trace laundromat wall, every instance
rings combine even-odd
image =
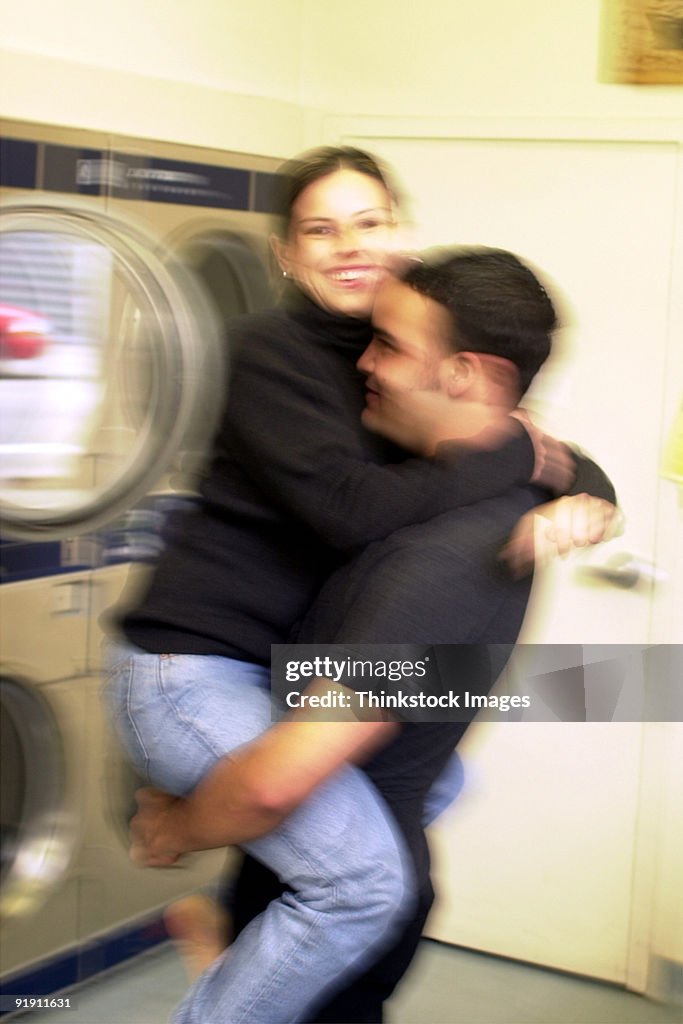
[[[257,0],[248,7],[201,0],[190,8],[181,4],[168,5],[130,0],[104,7],[76,0],[67,9],[33,0],[22,7],[2,1],[3,40],[1,53],[2,113],[17,120],[74,126],[148,139],[165,140],[229,151],[270,156],[288,156],[302,147],[309,114],[300,103],[299,88],[303,7],[298,0],[283,3],[278,0]]]

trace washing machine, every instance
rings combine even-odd
[[[112,610],[132,600],[161,544],[167,510],[191,501],[210,433],[229,388],[229,354],[224,329],[232,316],[273,304],[267,255],[269,190],[277,160],[152,143],[44,126],[2,122],[0,242],[0,552],[2,764],[2,876],[0,884],[0,975],[4,996],[47,994],[75,983],[165,938],[160,914],[179,895],[213,883],[226,865],[223,851],[197,855],[177,869],[143,872],[130,864],[127,847],[127,825],[139,784],[109,729],[100,701],[103,625]]]
[[[62,535],[83,534],[85,518],[81,499],[88,488],[88,525],[112,520],[114,501],[121,512],[149,490],[192,490],[194,449],[201,451],[227,382],[221,366],[230,356],[221,346],[227,324],[234,315],[273,305],[268,240],[276,159],[130,139],[93,132],[0,120],[0,196],[4,226],[0,239],[0,373],[4,411],[0,434],[4,494],[3,515],[15,535],[48,538],[56,526]],[[3,347],[15,325],[4,330],[1,310],[8,307],[42,316],[47,343],[28,358],[7,359]],[[16,477],[40,493],[33,493],[29,514],[20,495],[17,517],[10,485]],[[49,490],[73,491],[72,513],[38,507],[54,503]],[[42,419],[33,416],[37,395]],[[126,459],[123,485],[117,478]],[[168,394],[155,391],[161,380]],[[170,466],[172,478],[161,476]]]
[[[80,207],[107,212],[148,229],[164,249],[186,265],[201,279],[223,323],[238,312],[272,305],[268,237],[271,229],[272,185],[280,159],[127,137],[100,132],[0,119],[0,197],[9,202],[36,193],[49,202],[64,202],[76,198]],[[19,306],[28,305],[35,298],[23,279],[12,283]],[[42,294],[48,306],[39,312],[62,319],[59,303]],[[53,284],[57,289],[65,269],[52,262]]]
[[[88,786],[93,782],[84,769],[89,751],[85,690],[89,587],[89,573],[76,573],[30,580],[0,587],[0,620],[2,624],[2,658],[0,664],[1,795],[0,816],[2,851],[2,875],[0,885],[0,963],[3,976],[52,954],[76,948],[79,937],[80,888],[87,829]],[[69,754],[75,749],[81,753],[76,759]]]
[[[128,564],[102,570],[57,574],[49,579],[32,579],[0,587],[0,620],[4,626],[0,682],[2,877],[0,884],[0,973],[5,1004],[12,995],[44,994],[72,985],[165,939],[161,913],[170,900],[209,884],[226,869],[226,854],[218,851],[193,856],[177,869],[145,872],[135,867],[128,858],[127,825],[134,806],[133,793],[142,782],[126,762],[110,729],[100,701],[100,640],[96,614],[114,606],[123,590],[137,589]],[[145,569],[133,566],[132,575],[140,578]]]

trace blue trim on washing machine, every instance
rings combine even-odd
[[[278,212],[276,185],[279,175],[275,173],[267,172],[255,172],[254,176],[255,180],[253,210],[256,212],[272,214]]]
[[[31,189],[35,188],[38,146],[36,142],[26,141],[9,138],[0,138],[0,184],[9,187]]]
[[[154,562],[164,548],[168,534],[172,531],[175,514],[186,512],[197,504],[199,498],[193,494],[170,494],[150,495],[95,533],[79,535],[71,539],[45,542],[0,538],[0,585],[56,575],[79,572],[104,566],[129,562]]]
[[[80,172],[82,168],[95,164],[100,166],[103,162],[103,155],[98,149],[60,145],[46,144],[44,150],[43,189],[68,194],[97,195],[103,194],[100,181]]]
[[[251,171],[243,169],[134,154],[115,152],[110,157],[114,171],[110,178],[110,190],[112,195],[117,198],[245,211],[249,210],[249,191]]]
[[[118,198],[208,208],[257,212],[271,212],[274,173],[229,166],[156,157],[141,153],[132,153],[80,146],[73,146],[7,137],[0,139],[0,185],[29,189],[39,189],[71,195],[108,195]],[[42,182],[38,178],[38,154],[42,150],[43,156]],[[250,187],[253,176],[254,180],[254,201],[250,206]]]
[[[107,194],[115,198],[244,211],[249,210],[249,190],[251,170],[125,153],[46,144],[45,149],[43,186],[45,190],[69,194]]]
[[[92,563],[84,559],[66,562],[64,542],[57,541],[51,542],[17,541],[0,539],[0,585],[70,572],[77,572],[92,568]]]
[[[28,971],[18,972],[0,981],[0,992],[5,999],[12,996],[50,996],[88,980],[96,975],[157,946],[168,940],[168,934],[162,919],[160,915],[132,928],[116,931],[71,948],[58,956],[47,959]],[[0,1009],[0,1017],[14,1011]]]

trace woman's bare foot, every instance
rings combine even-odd
[[[169,906],[164,915],[165,925],[170,936],[179,942],[179,946],[189,980],[194,981],[226,948],[227,921],[224,913],[214,901],[197,894],[182,899]]]

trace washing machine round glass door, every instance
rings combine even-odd
[[[39,199],[9,203],[0,207],[0,492],[0,514],[6,535],[29,539],[65,538],[91,529],[125,511],[153,488],[181,450],[186,463],[203,451],[225,397],[227,377],[223,323],[195,275],[137,227],[88,207]]]
[[[4,676],[0,680],[0,756],[2,768],[0,775],[0,838],[1,842],[0,913],[3,919],[32,910],[41,903],[52,886],[61,879],[73,853],[77,823],[76,814],[70,814],[66,797],[63,746],[59,728],[50,707],[35,687],[20,679]]]

